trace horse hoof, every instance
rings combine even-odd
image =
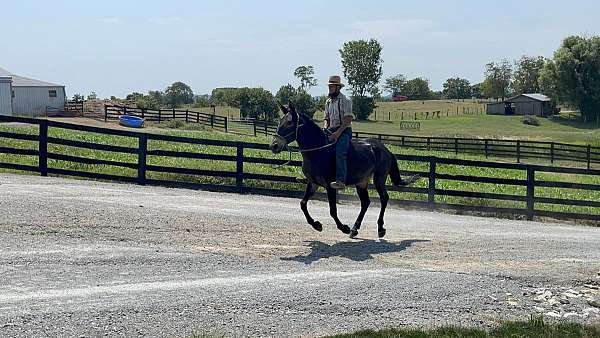
[[[323,228],[322,224],[318,221],[316,221],[311,224],[311,225],[316,231],[321,232]]]
[[[352,229],[350,234],[349,236],[350,238],[354,238],[358,235],[358,231],[354,229]]]
[[[386,229],[382,229],[378,231],[378,234],[379,238],[383,238],[386,234]]]
[[[349,234],[351,233],[351,229],[346,225],[340,225],[342,226],[337,226],[337,228],[345,234]]]

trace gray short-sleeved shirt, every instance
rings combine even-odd
[[[329,119],[329,128],[338,128],[341,124],[341,119],[345,116],[353,116],[352,111],[352,102],[342,94],[340,93],[337,98],[334,99],[328,98],[325,105],[325,119]]]

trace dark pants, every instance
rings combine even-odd
[[[335,147],[336,153],[336,181],[345,183],[347,174],[347,155],[352,137],[352,129],[349,127],[345,129],[337,140]]]

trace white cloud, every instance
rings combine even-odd
[[[154,24],[168,24],[179,23],[184,21],[183,18],[176,16],[172,17],[158,17],[148,18],[148,22]]]
[[[100,23],[109,24],[122,24],[123,22],[124,21],[120,18],[116,17],[107,17],[103,18],[97,18],[96,21]]]

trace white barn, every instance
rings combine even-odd
[[[61,85],[19,76],[0,68],[0,114],[5,115],[24,115],[29,116],[44,115],[49,110],[64,109],[66,101],[65,87]]]

